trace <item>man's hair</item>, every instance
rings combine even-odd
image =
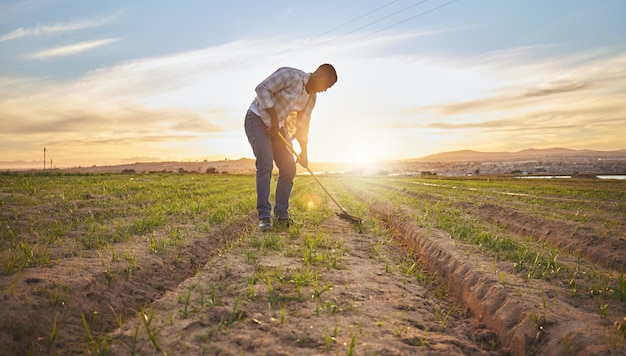
[[[329,75],[330,78],[333,79],[333,83],[336,83],[337,81],[337,74],[335,68],[330,64],[323,64],[318,67],[318,70],[320,70],[324,72]]]

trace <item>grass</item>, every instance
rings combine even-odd
[[[614,300],[623,301],[626,286],[624,280],[623,271],[599,268],[598,264],[606,261],[601,260],[595,261],[553,243],[550,237],[520,235],[511,232],[510,227],[496,223],[486,214],[477,214],[478,208],[496,212],[505,219],[520,219],[528,215],[530,221],[547,221],[573,227],[572,235],[584,233],[590,236],[591,242],[582,241],[582,245],[601,243],[601,239],[611,237],[626,238],[622,225],[626,218],[626,186],[621,182],[612,183],[597,181],[558,180],[530,182],[507,179],[492,180],[468,179],[432,179],[364,177],[335,185],[358,196],[365,205],[387,202],[393,205],[394,215],[412,218],[416,225],[425,229],[427,233],[444,232],[466,251],[466,256],[479,256],[483,262],[475,264],[480,271],[488,271],[496,276],[504,288],[516,288],[515,277],[521,276],[530,284],[534,279],[549,283],[556,288],[565,287],[570,298],[583,299],[588,295],[593,297],[592,303],[585,308],[591,312],[595,308],[601,319],[609,318]],[[543,310],[550,308],[549,301],[542,289],[532,288],[540,298]],[[382,240],[372,245],[373,254],[380,260],[386,258],[381,252]],[[441,286],[436,295],[445,298],[447,293],[445,284]],[[399,268],[404,273],[411,268],[411,263],[406,263]],[[534,234],[534,225],[528,228],[530,234]],[[520,296],[525,297],[522,288],[518,287]]]
[[[0,221],[0,274],[13,281],[5,292],[12,293],[18,288],[23,273],[29,269],[52,266],[67,266],[67,274],[86,268],[108,287],[114,289],[120,276],[128,282],[143,271],[146,252],[164,258],[171,255],[176,263],[180,249],[189,244],[203,231],[207,233],[219,224],[227,224],[249,214],[254,208],[254,178],[245,176],[220,176],[193,174],[82,175],[67,174],[18,174],[14,175],[0,175],[1,212]],[[90,311],[73,306],[69,286],[60,286],[39,296],[48,299],[53,307],[68,306],[68,313],[77,313],[78,320],[82,320],[81,313],[85,315],[82,325],[84,332],[84,349],[103,354],[108,348],[105,339],[99,339],[104,329],[101,319],[88,317]],[[52,316],[46,326],[48,336],[39,338],[44,348],[54,352],[55,345],[69,333],[68,324]],[[122,314],[113,310],[118,324],[122,322]],[[79,264],[69,263],[76,258],[81,260]],[[89,261],[94,258],[98,259],[97,266]]]
[[[58,329],[57,325],[58,315],[55,315],[54,321],[52,327],[52,329],[49,336],[47,340],[47,347],[48,353],[49,353],[58,333]]]
[[[10,193],[9,197],[3,199],[3,205],[9,218],[0,220],[0,241],[4,249],[0,254],[0,272],[7,276],[29,267],[48,266],[55,262],[56,250],[72,246],[71,254],[77,256],[88,250],[99,251],[105,249],[112,244],[128,242],[144,237],[149,251],[156,254],[161,253],[169,246],[180,244],[184,237],[177,234],[177,226],[183,222],[193,224],[200,228],[217,224],[249,212],[253,208],[254,185],[250,183],[250,177],[231,177],[224,179],[199,175],[62,175],[0,176],[0,193]],[[161,236],[163,230],[168,231],[169,237]]]
[[[622,188],[612,186],[607,192],[603,184],[599,188],[586,186],[576,182],[533,182],[514,180],[498,182],[482,180],[473,180],[373,179],[363,179],[349,182],[355,191],[366,192],[372,201],[389,201],[396,207],[403,206],[411,207],[415,212],[414,218],[417,224],[430,230],[441,230],[446,232],[453,238],[463,243],[471,245],[498,261],[514,261],[516,272],[524,274],[528,278],[544,279],[551,278],[564,279],[576,268],[562,262],[559,258],[560,251],[556,248],[547,246],[539,246],[533,242],[525,241],[511,235],[502,228],[465,211],[464,206],[475,206],[487,202],[492,205],[511,206],[511,200],[524,200],[531,214],[545,218],[544,211],[575,210],[579,213],[590,215],[601,207],[605,207],[626,219],[624,211],[616,211],[615,207],[626,207],[626,194]],[[607,233],[622,234],[618,229]],[[493,270],[497,271],[499,265],[494,262]],[[556,218],[568,219],[563,215]],[[506,195],[501,192],[506,192],[515,195]]]
[[[144,308],[140,313],[140,319],[144,327],[148,338],[154,347],[157,352],[162,352],[158,342],[158,335],[162,329],[153,327],[152,323],[154,319],[154,312],[151,304],[148,310]]]
[[[616,302],[626,304],[626,284],[623,274],[608,274],[595,269],[580,256],[575,264],[568,252],[532,236],[516,236],[504,227],[473,214],[476,208],[515,209],[527,216],[549,220],[563,220],[581,228],[604,219],[596,239],[623,233],[626,207],[624,189],[599,182],[597,187],[577,183],[504,180],[500,181],[397,179],[365,177],[351,180],[331,177],[323,181],[352,215],[368,218],[358,225],[349,225],[358,233],[373,233],[376,237],[368,241],[371,261],[384,267],[386,273],[399,275],[404,284],[415,281],[430,286],[439,303],[449,298],[447,285],[434,273],[427,271],[411,250],[399,258],[389,255],[388,247],[396,243],[393,230],[369,211],[373,201],[390,202],[395,210],[429,232],[444,232],[467,252],[467,258],[485,257],[484,272],[495,275],[504,288],[514,288],[522,296],[531,290],[511,282],[514,276],[564,285],[570,298],[592,297],[596,313],[603,319],[609,319]],[[0,176],[0,192],[3,198],[0,226],[0,273],[14,280],[9,290],[15,289],[23,272],[28,269],[54,265],[74,257],[101,258],[98,279],[112,289],[124,280],[129,281],[144,268],[141,257],[146,253],[155,258],[175,253],[200,234],[221,231],[254,208],[254,177],[141,174],[137,175],[58,176]],[[295,313],[290,305],[309,299],[315,299],[315,314],[335,316],[336,328],[318,341],[328,351],[337,351],[340,319],[348,307],[329,296],[333,285],[325,276],[344,268],[342,260],[348,250],[342,236],[319,229],[337,210],[311,178],[299,177],[292,198],[292,218],[306,223],[252,237],[249,231],[239,232],[215,253],[220,256],[230,251],[241,251],[242,259],[254,272],[245,277],[245,285],[230,287],[219,281],[207,286],[193,286],[179,294],[180,316],[189,318],[210,308],[230,306],[230,313],[222,318],[209,334],[225,331],[243,318],[242,309],[249,303],[265,303],[278,314],[280,324],[288,324]],[[85,312],[82,316],[86,351],[106,354],[110,341],[100,337],[96,317]],[[151,305],[138,312],[142,330],[156,351],[162,351],[158,336],[162,326],[157,326]],[[42,340],[49,351],[53,351],[65,324],[54,315]],[[261,265],[261,260],[281,257],[300,259],[297,268]],[[54,307],[65,305],[69,291],[61,285],[46,295]],[[440,330],[445,329],[453,309],[436,304],[433,311]],[[541,290],[532,290],[542,300],[543,308],[532,312],[540,316],[552,303]],[[344,351],[349,354],[357,352],[356,334],[351,332]],[[125,324],[124,314],[113,311],[117,325]],[[624,323],[615,322],[615,331],[624,331]],[[133,354],[138,345],[135,340],[129,348]],[[355,190],[362,196],[356,199]]]
[[[196,286],[192,285],[187,291],[187,293],[183,296],[179,296],[179,302],[183,301],[181,302],[184,304],[183,308],[181,312],[182,317],[185,319],[188,317],[188,311],[191,295]]]

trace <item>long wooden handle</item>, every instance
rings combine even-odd
[[[342,212],[347,214],[346,209],[341,206],[341,205],[314,174],[308,166],[304,167],[331,199],[339,208]],[[291,143],[287,141],[279,130],[278,135],[283,142],[289,151],[296,156],[296,157],[300,162],[300,157],[293,147]]]

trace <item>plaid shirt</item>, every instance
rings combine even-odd
[[[258,85],[255,89],[257,95],[249,108],[262,118],[266,126],[270,127],[270,115],[263,109],[273,107],[277,114],[280,128],[293,126],[287,123],[287,118],[295,118],[295,132],[292,136],[292,130],[283,130],[290,136],[297,138],[299,142],[304,143],[308,141],[308,135],[310,119],[311,114],[316,101],[316,93],[306,93],[305,86],[309,79],[311,73],[306,73],[298,69],[286,67],[280,68]],[[297,112],[297,116],[291,113]]]

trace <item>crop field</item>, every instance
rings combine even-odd
[[[319,177],[350,214],[363,218],[359,225],[338,218],[337,208],[310,176],[297,176],[291,200],[292,225],[263,233],[257,227],[254,177],[219,174],[154,174],[66,175],[5,173],[0,175],[0,342],[6,354],[151,354],[299,354],[359,355],[460,354],[473,355],[572,354],[626,354],[626,181],[587,179],[518,179],[507,177],[460,179],[401,177],[323,176]]]

